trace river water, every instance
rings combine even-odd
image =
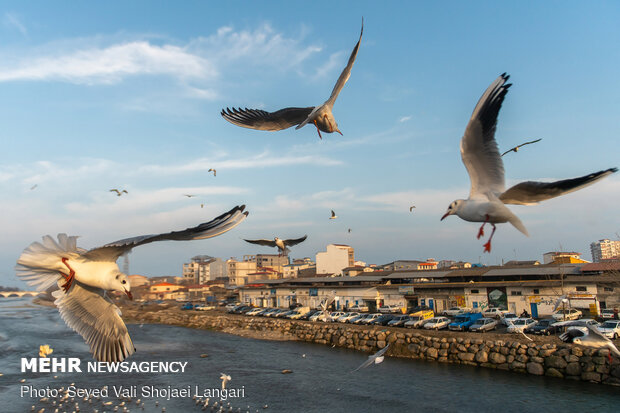
[[[477,368],[386,357],[384,362],[356,372],[351,372],[366,359],[367,355],[351,350],[307,343],[254,340],[216,332],[161,325],[128,325],[130,333],[138,351],[126,361],[139,362],[166,361],[187,362],[184,373],[97,373],[84,371],[86,364],[92,359],[81,337],[69,329],[61,319],[56,309],[34,305],[31,299],[0,299],[0,389],[1,412],[28,412],[33,407],[52,413],[56,407],[39,401],[39,397],[21,394],[22,388],[55,389],[75,383],[75,388],[98,389],[108,385],[108,397],[90,404],[77,398],[67,411],[73,411],[75,402],[80,402],[81,412],[111,410],[122,401],[113,395],[112,388],[135,386],[140,394],[144,386],[150,389],[191,388],[190,396],[169,399],[138,396],[144,404],[144,411],[135,402],[135,396],[117,411],[160,412],[164,406],[167,412],[201,412],[201,407],[192,399],[196,386],[202,394],[206,389],[221,388],[220,373],[232,376],[226,388],[235,389],[244,397],[229,398],[223,402],[226,411],[297,412],[527,412],[561,411],[566,412],[617,412],[620,408],[620,387],[607,386]],[[82,373],[21,373],[21,357],[36,357],[41,344],[48,344],[55,351],[49,357],[78,357],[81,361]],[[215,399],[211,398],[206,411],[210,411]],[[282,374],[283,369],[293,370],[291,374]],[[113,404],[102,405],[105,400]]]

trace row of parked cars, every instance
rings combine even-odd
[[[520,317],[515,314],[501,310],[497,311],[473,312],[460,312],[452,318],[445,316],[437,316],[429,307],[421,306],[416,308],[408,315],[401,314],[363,313],[355,311],[342,311],[326,312],[319,310],[313,310],[308,307],[299,307],[294,309],[264,308],[239,305],[227,307],[230,313],[244,314],[250,316],[256,316],[330,322],[412,328],[418,328],[438,330],[445,329],[460,331],[485,332],[495,330],[500,326],[505,326],[508,333],[521,333],[543,335],[549,335],[561,332],[565,327],[556,324],[559,320],[555,317],[538,321],[530,317]],[[617,339],[620,335],[620,320],[606,320],[602,325],[591,319],[582,319],[577,322],[583,325],[570,328],[578,328],[587,329],[587,325],[594,326],[600,331],[611,339]]]

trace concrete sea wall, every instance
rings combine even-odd
[[[276,340],[294,340],[332,345],[367,352],[373,352],[389,344],[388,356],[474,366],[511,371],[525,374],[540,375],[620,386],[620,360],[614,358],[611,365],[607,358],[608,350],[598,350],[565,344],[526,342],[477,338],[468,333],[436,332],[332,323],[323,323],[231,315],[218,312],[182,312],[175,308],[154,312],[123,308],[124,318],[137,322],[158,323],[221,331],[247,337]]]

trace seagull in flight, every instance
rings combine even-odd
[[[507,208],[504,204],[530,205],[581,189],[617,171],[617,168],[611,168],[580,177],[552,182],[543,182],[525,181],[505,190],[504,167],[494,135],[499,111],[505,96],[511,84],[506,83],[509,77],[504,72],[486,90],[476,105],[460,143],[461,157],[470,177],[471,187],[468,199],[459,199],[452,202],[440,220],[454,214],[467,221],[483,223],[477,235],[478,239],[484,235],[484,225],[490,223],[493,229],[488,241],[484,246],[484,252],[491,252],[491,241],[496,229],[495,224],[509,222],[523,234],[529,235],[521,220]]]
[[[333,294],[325,298],[325,300],[320,303],[321,311],[321,315],[320,313],[319,319],[325,322],[331,322],[333,321],[328,309],[330,306],[334,301],[336,297],[335,294]]]
[[[197,195],[191,194],[184,194],[185,197],[191,198],[196,196]]]
[[[280,253],[281,254],[285,254],[289,251],[288,247],[296,245],[306,240],[308,235],[304,235],[303,237],[295,239],[281,239],[276,236],[273,240],[265,239],[261,239],[253,240],[243,239],[247,242],[254,244],[272,247],[277,247]]]
[[[370,356],[368,356],[368,360],[363,363],[357,368],[353,371],[357,371],[363,368],[365,368],[371,365],[372,364],[379,364],[384,361],[384,355],[389,347],[389,344],[383,348],[376,353]]]
[[[214,177],[216,177],[216,169],[211,168],[207,171],[209,172],[213,172]]]
[[[135,352],[135,348],[122,319],[120,310],[108,296],[107,290],[122,292],[132,299],[128,275],[121,272],[116,262],[118,258],[128,253],[135,247],[157,241],[173,240],[184,241],[210,238],[223,234],[241,223],[246,217],[248,213],[244,211],[245,206],[238,206],[208,222],[184,230],[154,235],[145,235],[120,240],[89,250],[77,247],[77,236],[57,235],[58,242],[50,235],[43,236],[43,242],[34,242],[22,252],[15,268],[18,276],[41,291],[56,285],[60,288],[52,293],[61,316],[68,326],[81,335],[89,346],[95,360],[107,362],[120,362]]]
[[[540,138],[535,140],[526,142],[519,145],[508,150],[501,154],[502,157],[508,153],[514,151],[515,153],[523,146],[530,144],[536,143],[542,140],[542,138]]]
[[[356,58],[363,34],[363,20],[359,39],[350,56],[347,65],[340,75],[328,100],[318,107],[289,107],[273,112],[269,112],[256,109],[227,108],[221,111],[221,116],[228,121],[238,126],[254,129],[270,131],[279,131],[296,125],[297,130],[310,123],[315,125],[320,139],[322,139],[321,131],[328,133],[338,132],[342,134],[332,113],[333,106],[339,94],[350,77],[352,68]]]
[[[37,188],[38,186],[38,184],[33,184],[35,185],[31,186],[30,190],[33,190]]]
[[[608,348],[610,352],[607,357],[611,365],[611,352],[620,359],[620,352],[613,342],[599,331],[594,325],[585,323],[581,320],[573,320],[554,323],[553,326],[558,327],[562,326],[567,327],[572,326],[587,327],[587,333],[579,329],[569,329],[559,336],[562,341],[598,349]]]
[[[570,305],[570,303],[567,295],[562,295],[557,299],[553,309],[552,312],[554,313],[562,306]]]
[[[415,209],[416,208],[413,204],[411,207],[410,205],[409,211],[412,212],[414,208]]]
[[[109,192],[114,192],[118,195],[116,196],[121,196],[123,193],[128,194],[128,191],[126,190],[110,189]]]
[[[331,215],[329,219],[335,219],[339,217],[335,214],[334,210],[331,210]]]

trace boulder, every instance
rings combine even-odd
[[[565,377],[564,376],[560,371],[555,368],[551,367],[549,369],[548,367],[545,373],[546,376],[561,378]]]
[[[475,361],[479,363],[487,363],[488,359],[488,353],[484,351],[480,350],[482,351],[478,351],[475,355]]]
[[[547,357],[545,361],[545,366],[548,368],[562,369],[566,367],[567,363],[564,359],[564,358],[559,355],[553,355],[548,357]]]
[[[527,373],[535,375],[543,375],[544,373],[544,368],[542,364],[534,362],[530,362],[526,364]]]

